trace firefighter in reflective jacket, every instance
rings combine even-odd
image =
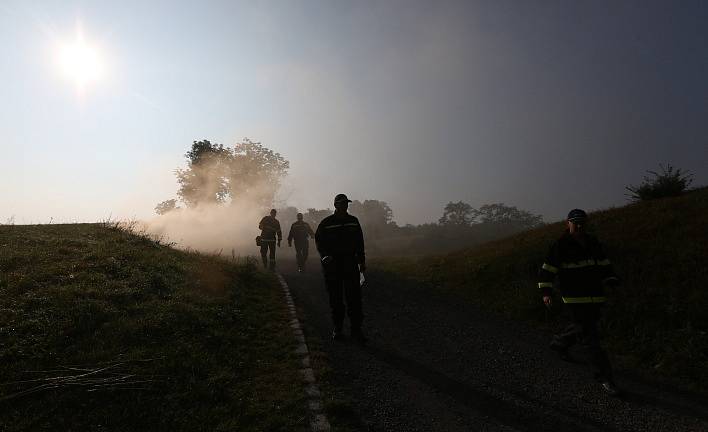
[[[569,213],[567,220],[568,228],[564,235],[551,246],[547,257],[539,273],[539,281],[538,286],[542,292],[544,304],[549,308],[552,303],[551,295],[554,279],[558,277],[560,290],[565,309],[569,310],[572,323],[560,334],[555,336],[550,346],[565,359],[569,359],[568,349],[577,342],[581,342],[588,350],[591,363],[595,370],[595,375],[605,392],[614,395],[618,392],[613,380],[612,369],[606,353],[601,346],[598,325],[601,309],[606,300],[604,287],[616,287],[619,281],[598,240],[584,231],[588,216],[583,210],[575,209]]]
[[[297,213],[297,221],[291,225],[290,231],[287,239],[289,248],[291,247],[294,239],[296,253],[296,257],[298,268],[298,272],[304,271],[305,264],[308,257],[309,249],[309,238],[316,236],[308,223],[303,221],[303,213]]]
[[[262,232],[260,237],[261,247],[260,251],[264,267],[268,267],[268,261],[267,256],[269,250],[270,266],[271,270],[275,268],[275,261],[276,235],[277,237],[277,245],[279,248],[282,240],[282,233],[279,221],[276,218],[277,211],[272,209],[269,216],[263,217],[259,224],[259,228]]]
[[[339,340],[343,338],[342,330],[345,314],[349,316],[352,338],[362,344],[367,341],[361,330],[363,316],[361,295],[360,274],[366,271],[363,233],[357,218],[347,213],[349,200],[345,194],[338,194],[334,201],[335,213],[327,217],[319,224],[315,236],[317,249],[320,255],[329,299],[334,326],[332,340]],[[346,298],[346,310],[344,302]]]

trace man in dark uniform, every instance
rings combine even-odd
[[[335,210],[334,214],[327,217],[319,224],[315,236],[317,249],[320,255],[330,304],[334,327],[332,336],[333,340],[342,340],[342,330],[345,314],[349,316],[352,338],[361,343],[365,343],[366,339],[363,334],[361,328],[363,318],[361,297],[360,272],[364,273],[366,269],[364,243],[362,230],[357,218],[347,213],[349,200],[345,194],[339,194],[335,197],[334,204]],[[346,298],[346,310],[344,302]]]
[[[277,211],[273,208],[270,212],[270,216],[263,217],[259,224],[259,229],[262,231],[260,240],[261,244],[261,256],[264,267],[268,267],[268,263],[267,256],[269,250],[270,252],[269,256],[270,260],[270,269],[275,269],[275,261],[276,235],[277,237],[277,245],[279,248],[282,240],[282,233],[279,221],[276,218]]]
[[[607,355],[601,346],[598,328],[602,307],[606,300],[604,287],[617,287],[619,281],[598,240],[586,232],[587,215],[583,210],[575,209],[568,214],[567,223],[568,228],[562,237],[553,244],[539,273],[539,287],[542,291],[544,304],[549,308],[552,304],[551,296],[554,279],[558,277],[564,308],[569,311],[572,323],[561,334],[554,337],[550,347],[561,355],[563,359],[568,359],[568,348],[580,341],[586,348],[597,379],[606,393],[615,395],[619,392],[614,383],[612,369]]]
[[[289,247],[292,247],[292,243],[294,239],[296,253],[296,257],[298,268],[298,272],[303,272],[304,270],[309,251],[309,238],[316,236],[308,223],[304,222],[302,213],[297,213],[297,221],[291,225],[290,231],[287,239]]]

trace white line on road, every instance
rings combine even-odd
[[[308,407],[312,416],[310,423],[310,427],[313,432],[331,432],[331,427],[329,421],[323,411],[322,396],[315,378],[314,372],[310,365],[309,352],[300,323],[297,317],[296,311],[292,297],[289,288],[282,275],[278,274],[278,278],[282,286],[288,308],[291,318],[289,325],[293,330],[294,337],[298,343],[295,352],[301,356],[302,368],[299,370],[305,386],[305,391],[308,396]]]

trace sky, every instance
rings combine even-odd
[[[708,183],[708,1],[341,1],[30,1],[0,0],[0,222],[31,223],[72,222],[151,217],[155,203],[177,196],[174,169],[185,165],[184,154],[195,139],[232,145],[247,137],[281,153],[292,164],[281,195],[292,206],[327,208],[337,192],[355,199],[378,199],[389,203],[399,224],[437,221],[446,202],[463,200],[475,207],[498,201],[540,214],[548,221],[561,220],[571,208],[600,209],[627,204],[626,185],[640,183],[646,172],[667,163],[695,173],[694,186]],[[80,89],[58,64],[61,48],[76,38],[77,27],[100,60],[101,76]]]

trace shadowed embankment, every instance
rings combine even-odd
[[[609,349],[619,366],[626,369],[638,369],[647,374],[675,379],[695,390],[707,391],[708,385],[708,290],[708,229],[708,188],[702,188],[678,197],[637,203],[590,214],[591,228],[603,243],[623,283],[610,297],[603,324]],[[563,223],[555,223],[501,240],[446,255],[416,259],[391,259],[377,260],[373,267],[426,284],[429,290],[438,290],[514,318],[538,324],[556,325],[562,306],[560,299],[556,299],[554,310],[548,313],[542,305],[536,283],[537,272],[544,259],[548,247],[564,230]]]

